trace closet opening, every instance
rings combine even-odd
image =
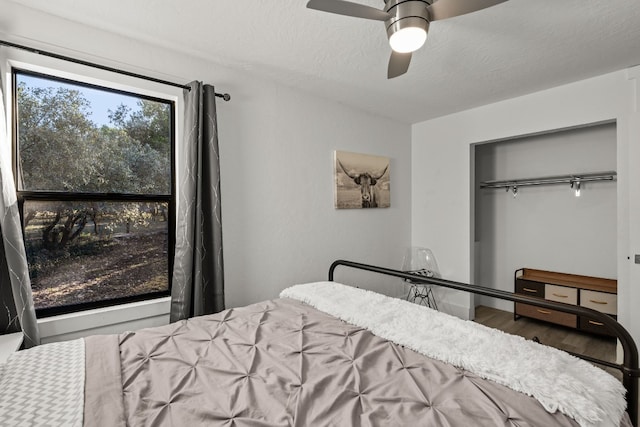
[[[511,292],[528,293],[532,296],[599,308],[611,316],[616,316],[617,242],[617,142],[615,121],[475,144],[471,148],[473,231],[473,277],[475,283]],[[523,306],[514,307],[514,303],[481,297],[474,297],[475,321],[529,338],[537,337],[543,343],[571,351],[582,351],[590,348],[600,356],[605,354],[615,361],[616,342],[601,331],[590,329],[588,319],[558,317],[551,313],[540,313]],[[611,179],[586,180],[602,173],[610,174]],[[497,182],[502,186],[488,185]]]

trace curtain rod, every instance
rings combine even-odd
[[[509,189],[513,187],[539,185],[547,185],[568,183],[570,184],[582,182],[599,181],[611,181],[615,180],[617,175],[615,171],[609,171],[605,172],[566,175],[540,178],[521,179],[494,181],[485,181],[480,183],[480,188],[505,188]]]
[[[86,66],[120,74],[166,85],[180,88],[190,90],[190,86],[143,75],[115,68],[82,60],[30,47],[6,41],[0,39],[0,45],[27,51],[33,53]],[[215,96],[224,99],[224,101],[228,101],[231,99],[229,93],[217,93],[216,91]]]

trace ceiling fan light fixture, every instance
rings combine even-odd
[[[405,74],[409,67],[413,52],[422,47],[425,42],[429,28],[431,22],[471,13],[502,3],[508,0],[384,0],[384,9],[380,9],[346,0],[308,0],[307,8],[347,16],[384,22],[392,50],[387,69],[387,78],[391,79]]]
[[[426,40],[429,26],[428,13],[428,3],[422,0],[389,0],[386,4],[386,11],[391,16],[389,20],[385,21],[390,45],[395,52],[402,53],[411,53],[423,46]]]
[[[424,45],[427,37],[427,33],[423,28],[417,27],[406,27],[394,32],[389,38],[389,44],[393,50],[399,53],[407,53],[415,51]]]

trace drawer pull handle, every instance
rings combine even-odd
[[[537,290],[535,289],[527,288],[523,288],[523,291],[533,293],[537,293]]]
[[[546,310],[538,309],[537,310],[538,312],[542,314],[551,314],[551,312]]]
[[[601,322],[594,321],[592,320],[587,321],[591,324],[598,326],[602,326],[605,325]]]
[[[555,293],[551,294],[556,297],[563,298],[568,298],[568,295],[564,295]]]
[[[598,304],[606,305],[608,303],[605,301],[603,301],[590,299],[589,301],[593,303]]]

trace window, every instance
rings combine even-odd
[[[39,317],[169,295],[173,254],[175,198],[174,193],[174,102],[33,72],[13,69],[14,171],[36,312]]]

